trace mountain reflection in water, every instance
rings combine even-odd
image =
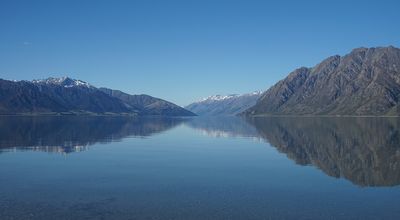
[[[400,120],[396,118],[340,118],[306,117],[299,118],[291,117],[270,117],[240,118],[236,117],[192,118],[165,118],[105,117],[0,117],[0,151],[25,150],[31,150],[68,153],[86,150],[88,146],[100,142],[118,141],[126,137],[141,137],[150,136],[173,128],[179,125],[183,125],[198,130],[207,135],[215,137],[250,137],[264,140],[299,165],[312,165],[323,171],[327,175],[338,178],[344,178],[359,186],[394,186],[400,184]]]
[[[251,124],[255,126],[261,136],[273,146],[300,165],[312,165],[317,167],[327,174],[334,177],[343,177],[360,186],[392,186],[400,184],[400,139],[399,126],[400,121],[396,118],[305,118],[252,118],[246,120]]]
[[[242,119],[232,119],[234,126],[225,119],[220,122],[216,119],[211,123],[200,123],[195,120],[188,122],[191,127],[203,129],[205,134],[216,134],[223,133],[227,136],[236,136],[240,135],[248,137],[253,135],[263,139],[299,165],[313,165],[328,175],[334,177],[347,179],[356,185],[365,186],[394,186],[400,184],[400,120],[396,118],[355,117],[344,118],[322,117],[255,117]]]
[[[4,152],[18,150],[30,150],[50,152],[60,152],[65,153],[80,152],[88,149],[88,146],[98,143],[107,143],[117,141],[127,137],[145,137],[165,131],[174,127],[186,120],[185,118],[140,117],[82,117],[78,116],[42,117],[30,117],[0,117],[0,152]]]

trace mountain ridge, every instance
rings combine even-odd
[[[123,92],[119,90],[114,90],[106,88],[98,88],[103,92],[122,101],[127,104],[136,109],[143,115],[156,115],[179,116],[197,116],[194,113],[179,106],[175,104],[162,99],[143,94],[137,95],[131,95]]]
[[[79,80],[66,77],[55,78],[50,77],[46,79],[27,81],[28,80],[15,81],[0,79],[0,114],[4,115],[27,114],[95,114],[109,114],[148,115],[171,116],[195,116],[195,114],[176,105],[164,100],[145,95],[142,95],[153,101],[152,109],[139,106],[132,106],[122,99],[108,94],[101,89],[97,88],[86,82]],[[168,111],[163,111],[164,103],[168,103]],[[155,101],[162,104],[154,105]],[[133,97],[139,99],[140,95]]]
[[[352,115],[357,116],[370,115],[374,116],[389,115],[400,115],[400,109],[399,105],[400,95],[400,49],[391,46],[387,47],[366,48],[364,47],[354,49],[348,54],[341,56],[337,55],[329,57],[313,67],[309,68],[305,67],[301,67],[293,71],[285,78],[281,80],[271,87],[263,94],[255,105],[242,113],[241,115],[253,116],[256,115]]]

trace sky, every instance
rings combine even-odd
[[[400,1],[352,1],[348,0],[324,1],[304,1],[206,0],[159,0],[124,1],[78,0],[34,0],[0,0],[0,79],[27,80],[66,76],[83,80],[97,87],[106,87],[120,90],[132,94],[146,94],[165,99],[183,106],[207,96],[218,94],[238,94],[267,89],[295,69],[302,66],[311,67],[328,57],[336,54],[343,55],[358,47],[394,46],[400,48]]]

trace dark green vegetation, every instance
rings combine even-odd
[[[350,54],[343,56],[332,56],[312,68],[303,67],[296,70],[291,73],[284,79],[278,82],[264,93],[255,105],[243,113],[245,115],[396,115],[400,115],[400,49],[391,46],[389,47],[365,48],[354,49]]]

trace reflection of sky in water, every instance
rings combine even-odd
[[[249,121],[233,119],[206,119],[215,121],[204,123],[205,119],[153,119],[134,121],[107,119],[106,123],[97,120],[85,119],[86,128],[81,129],[79,136],[74,132],[76,120],[67,126],[52,126],[48,123],[57,123],[62,119],[44,121],[52,129],[40,131],[44,124],[36,119],[15,130],[17,137],[28,137],[33,143],[41,137],[42,143],[63,143],[53,147],[45,146],[5,147],[4,143],[10,144],[13,138],[1,133],[2,149],[18,149],[18,151],[0,154],[0,212],[3,219],[181,219],[358,219],[399,219],[398,204],[400,200],[400,191],[397,177],[395,173],[398,167],[397,120],[375,119],[336,121],[332,119],[296,120],[282,119]],[[44,154],[35,151],[70,153],[75,150],[80,152],[61,157],[57,154]],[[359,187],[371,184],[371,179],[383,186],[386,182],[392,187]],[[332,178],[331,171],[340,171],[342,178]],[[339,151],[352,158],[335,158]],[[220,138],[204,135],[219,133],[227,134]],[[365,150],[361,145],[365,142],[371,143]],[[372,179],[358,177],[372,174]],[[335,136],[337,143],[332,145],[331,138]],[[319,146],[320,140],[325,140],[325,146]],[[54,139],[58,134],[71,134]],[[314,166],[299,166],[300,162]],[[259,137],[266,141],[253,141]],[[368,172],[368,168],[374,168],[375,172]],[[391,170],[379,169],[391,166]],[[372,147],[378,142],[380,147]],[[18,143],[32,143],[24,141]],[[310,129],[313,124],[316,128]]]

